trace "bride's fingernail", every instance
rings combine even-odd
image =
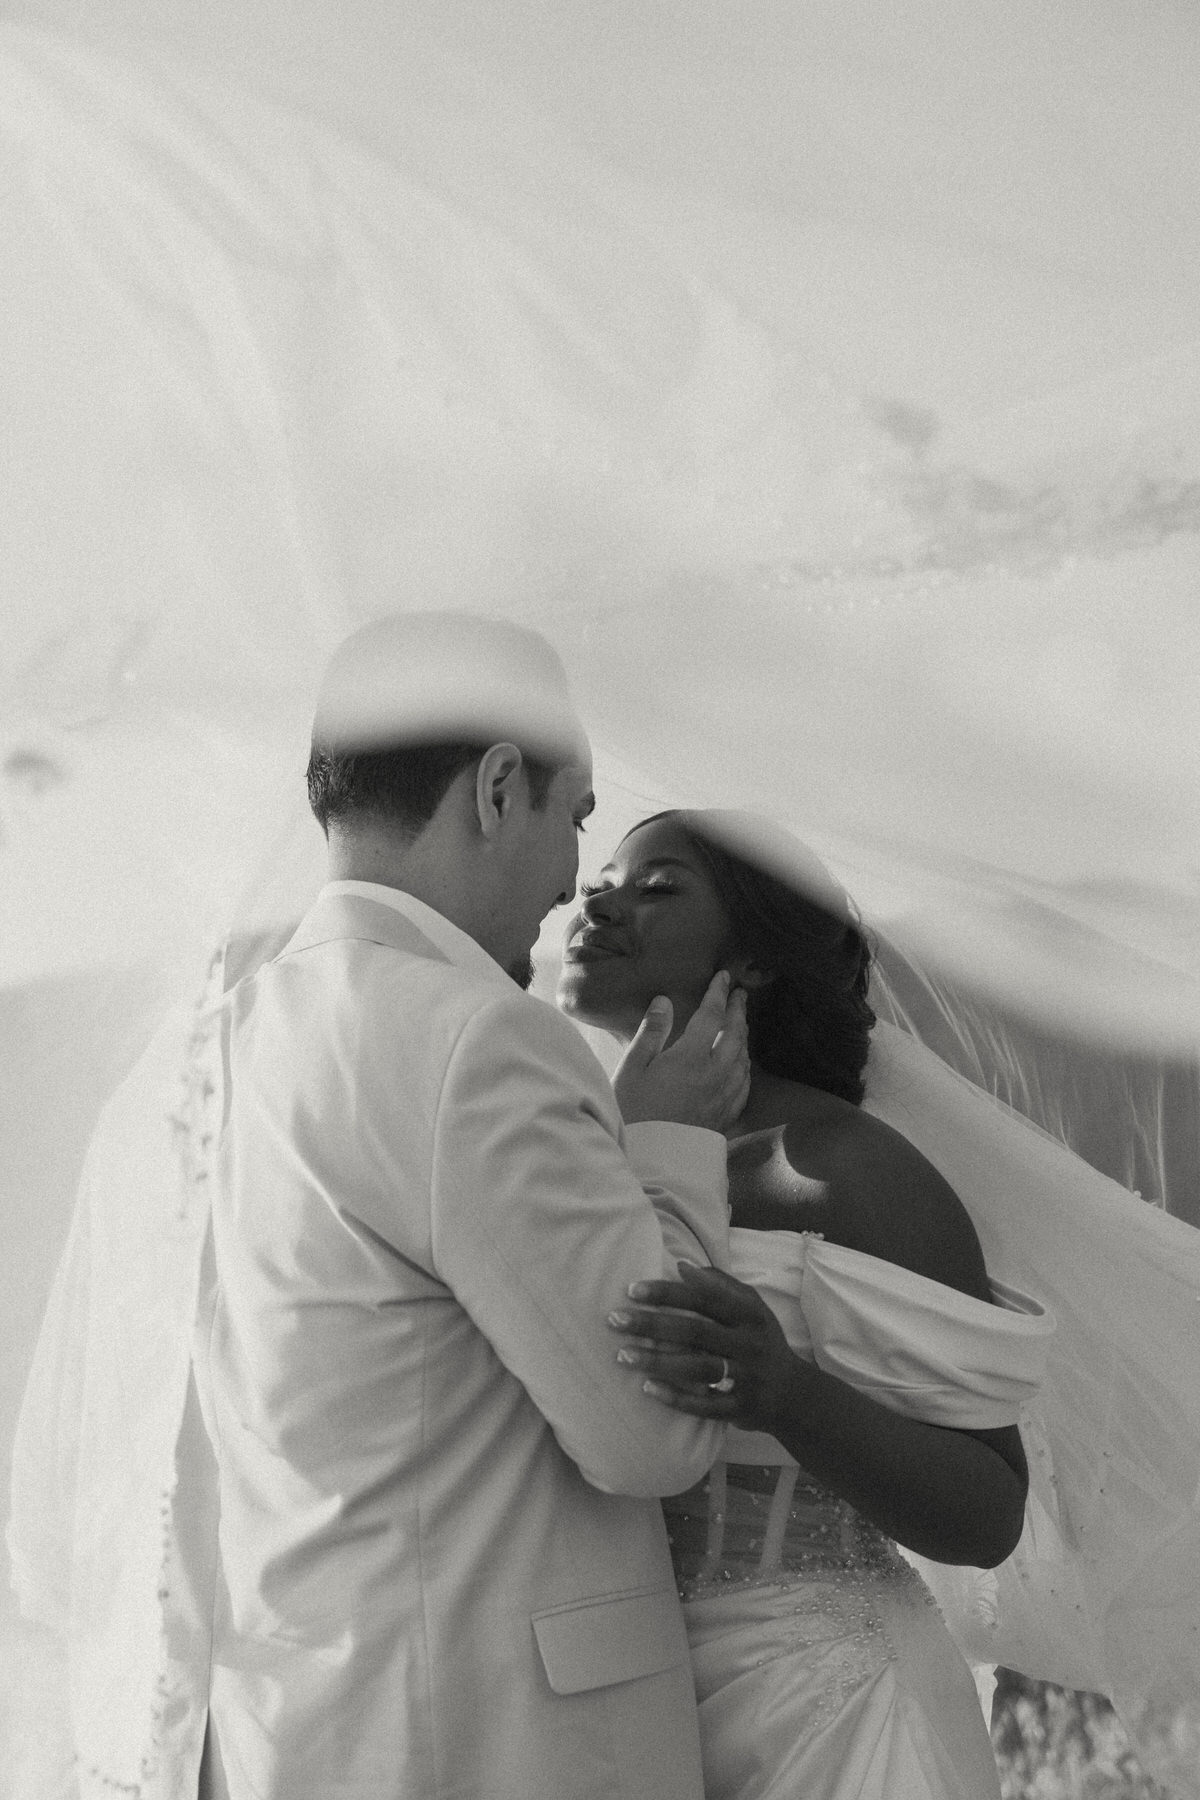
[[[616,1354],[616,1360],[621,1363],[636,1366],[643,1360],[638,1352],[627,1347],[623,1347]]]
[[[618,1328],[628,1327],[632,1322],[632,1315],[622,1311],[613,1311],[608,1314],[608,1323],[612,1326]]]

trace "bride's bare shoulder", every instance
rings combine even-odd
[[[829,1240],[871,1254],[982,1298],[989,1297],[986,1271],[974,1226],[953,1188],[907,1138],[883,1121],[840,1098],[780,1080],[765,1098],[776,1123],[733,1142],[730,1159],[731,1191],[738,1220],[739,1161],[749,1180],[744,1184],[763,1225],[769,1213],[775,1226],[795,1220],[798,1229],[821,1229]]]

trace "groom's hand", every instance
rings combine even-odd
[[[673,1022],[671,1002],[662,996],[651,1003],[614,1076],[613,1086],[626,1124],[651,1120],[666,1121],[724,1131],[738,1119],[749,1095],[750,1069],[747,1045],[746,996],[742,989],[732,989],[728,971],[720,971],[713,979],[702,1002],[675,1043],[666,1049]]]

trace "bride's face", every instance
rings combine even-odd
[[[593,886],[582,886],[583,908],[570,922],[557,999],[566,1014],[626,1039],[634,1034],[651,999],[665,993],[673,1002],[675,1034],[687,1023],[729,950],[732,926],[703,864],[678,824],[666,819],[638,827],[623,840]]]

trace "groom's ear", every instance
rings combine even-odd
[[[499,743],[488,747],[477,765],[475,781],[475,805],[480,827],[485,837],[493,837],[510,810],[519,784],[523,758],[518,748],[510,743]]]

